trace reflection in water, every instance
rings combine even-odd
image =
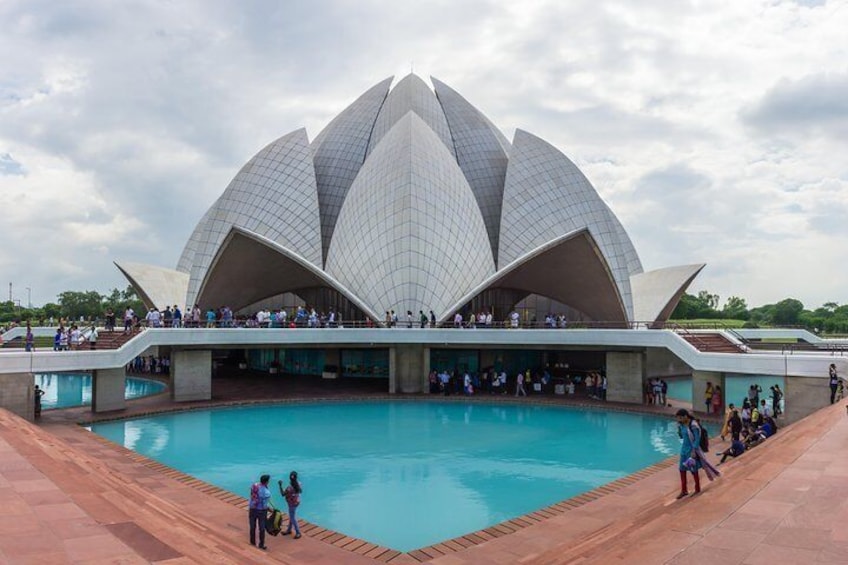
[[[304,518],[329,528],[399,550],[407,551],[480,529],[568,498],[664,459],[679,449],[679,441],[672,421],[645,415],[510,404],[494,405],[428,402],[367,402],[249,407],[180,413],[129,421],[93,424],[93,431],[180,470],[243,496],[260,474],[269,472],[273,480],[284,479],[293,468],[299,472],[305,488],[302,509]]]
[[[46,392],[42,397],[42,409],[63,408],[90,405],[92,401],[92,377],[88,374],[58,373],[34,374],[34,383]],[[157,394],[164,391],[167,386],[157,381],[128,377],[125,386],[125,398],[130,399]]]

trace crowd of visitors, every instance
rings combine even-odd
[[[646,381],[644,389],[644,398],[645,404],[652,405],[666,406],[667,400],[668,385],[665,380],[658,378],[653,378]]]
[[[286,308],[262,309],[250,316],[236,315],[230,307],[209,308],[204,312],[197,304],[183,312],[177,305],[166,307],[163,311],[152,307],[142,319],[128,307],[124,315],[124,331],[128,333],[134,328],[194,327],[293,328],[331,328],[344,327],[341,312],[334,308],[324,311],[308,305],[295,307],[288,313]],[[405,314],[387,309],[383,322],[386,328],[422,328],[451,327],[458,329],[539,327],[546,328],[567,328],[567,317],[563,314],[548,313],[542,323],[533,318],[529,323],[522,323],[520,314],[516,311],[511,311],[504,321],[493,318],[493,309],[485,309],[479,312],[462,313],[458,312],[446,323],[439,324],[435,312],[421,310],[416,314],[408,309]],[[109,311],[105,316],[107,332],[115,328],[115,315]],[[362,322],[354,322],[367,327],[375,327],[374,321],[369,318]]]
[[[577,385],[581,386],[586,397],[596,400],[606,401],[608,380],[601,371],[588,371],[585,376],[570,376],[554,379],[546,368],[533,372],[529,369],[510,374],[505,371],[498,372],[491,369],[478,372],[470,371],[431,371],[428,377],[430,394],[442,394],[448,397],[452,394],[470,396],[477,394],[526,396],[530,393],[537,394],[553,394],[573,396],[577,394]]]
[[[170,358],[167,356],[158,356],[149,355],[145,356],[137,356],[129,363],[125,366],[125,370],[130,373],[151,374],[169,374],[170,370]]]

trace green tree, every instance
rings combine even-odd
[[[721,312],[724,318],[730,318],[734,319],[747,320],[749,316],[748,308],[745,299],[735,296],[731,296],[727,300]]]
[[[63,291],[58,297],[63,317],[76,320],[81,317],[86,318],[98,318],[101,314],[101,305],[103,298],[101,294],[96,291],[86,291],[82,292],[74,291]]]
[[[771,316],[771,322],[776,325],[797,325],[800,321],[801,314],[804,310],[803,304],[796,299],[788,298],[775,304]]]
[[[709,310],[716,311],[718,307],[719,303],[719,295],[715,294],[712,294],[705,290],[703,290],[698,293],[698,298]]]

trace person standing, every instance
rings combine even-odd
[[[92,325],[90,333],[88,338],[89,344],[91,350],[96,350],[96,346],[98,338],[98,333],[96,325]]]
[[[430,322],[430,327],[432,328],[436,328],[437,324],[436,317],[433,310],[429,310]]]
[[[829,367],[829,384],[831,392],[830,399],[830,403],[834,404],[836,398],[836,394],[839,382],[839,378],[837,372],[836,365],[832,363]]]
[[[772,392],[772,401],[774,413],[776,418],[782,414],[782,409],[781,402],[783,394],[778,384],[776,384],[771,388]]]
[[[702,467],[701,462],[697,455],[696,448],[700,443],[700,437],[701,429],[693,421],[688,411],[684,409],[679,409],[676,414],[678,426],[678,434],[682,439],[679,463],[679,469],[681,488],[680,492],[677,497],[677,500],[689,495],[687,479],[687,473],[692,472],[694,480],[695,494],[700,493],[700,480],[699,471]]]
[[[34,405],[34,418],[40,418],[42,409],[42,402],[41,398],[46,392],[40,388],[39,385],[35,385],[33,393]]]
[[[135,314],[133,310],[128,306],[125,311],[124,316],[124,333],[129,335],[132,331]]]
[[[712,399],[714,390],[711,382],[707,382],[705,391],[704,395],[705,397],[706,411],[707,415],[711,413]]]
[[[116,320],[115,314],[111,308],[107,308],[105,315],[105,330],[110,333],[114,331]]]
[[[708,479],[711,481],[720,476],[720,472],[710,464],[703,450],[709,446],[702,440],[702,436],[705,432],[698,421],[692,417],[686,409],[679,409],[676,414],[678,425],[678,433],[682,440],[679,464],[681,491],[676,499],[681,499],[689,494],[687,483],[687,472],[692,472],[694,479],[694,494],[700,493],[700,482],[699,469],[704,469]]]
[[[526,392],[524,388],[524,383],[525,377],[523,372],[519,371],[517,375],[516,386],[516,391],[515,396],[517,397],[521,395],[527,396]]]
[[[717,385],[713,387],[713,392],[711,400],[712,406],[712,413],[718,415],[722,404],[722,400],[721,387]]]
[[[265,474],[260,477],[259,483],[255,483],[251,486],[249,504],[249,540],[251,545],[256,545],[256,528],[259,527],[259,543],[258,548],[262,550],[266,550],[265,540],[267,512],[269,508],[271,493],[268,487],[270,479],[270,475]]]
[[[729,432],[730,428],[730,418],[735,409],[735,405],[732,403],[730,403],[726,410],[722,427],[720,434],[721,440],[724,441]]]
[[[301,534],[296,517],[296,510],[300,503],[302,489],[298,479],[298,475],[296,471],[292,471],[289,476],[290,482],[289,486],[283,489],[282,481],[278,481],[281,494],[287,501],[289,521],[287,530],[283,532],[283,535],[290,535],[293,528],[295,532],[294,539],[299,539]]]
[[[33,334],[30,322],[27,322],[26,328],[25,341],[25,352],[32,352],[34,349],[34,334]]]

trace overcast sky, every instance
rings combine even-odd
[[[194,225],[243,164],[269,141],[305,125],[311,140],[332,117],[380,79],[410,72],[443,80],[481,110],[510,138],[518,127],[550,141],[579,165],[625,225],[647,269],[702,261],[709,264],[690,289],[744,297],[754,306],[796,296],[812,309],[828,301],[848,301],[848,0],[791,1],[771,0],[509,1],[194,1],[110,1],[0,0],[0,279],[0,299],[8,299],[8,283],[13,282],[13,298],[41,305],[65,289],[107,291],[127,284],[112,264],[113,259],[174,266]]]

